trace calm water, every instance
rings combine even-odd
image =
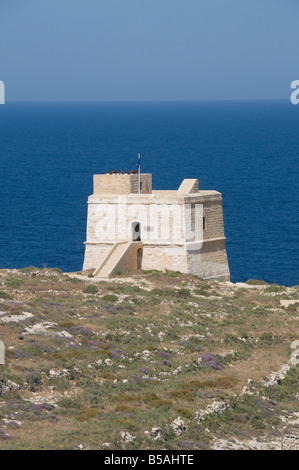
[[[143,103],[67,104],[7,104],[0,107],[0,195],[1,207],[0,240],[0,267],[18,268],[30,265],[58,267],[65,271],[81,270],[83,261],[87,207],[87,198],[92,192],[92,175],[113,169],[128,170],[136,168],[136,153],[142,153],[142,171],[153,173],[153,186],[157,189],[177,189],[183,178],[199,178],[201,189],[216,189],[223,193],[225,230],[230,268],[233,282],[256,278],[288,285],[298,284],[298,169],[299,147],[299,108],[283,101],[263,102]]]

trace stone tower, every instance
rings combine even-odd
[[[83,270],[94,270],[94,274],[103,277],[110,277],[117,273],[134,271],[138,269],[151,270],[170,270],[193,274],[203,278],[229,280],[230,276],[225,245],[221,194],[216,191],[200,191],[197,179],[185,179],[178,190],[171,191],[167,190],[158,191],[152,190],[152,174],[122,173],[113,172],[108,174],[94,175],[94,192],[88,200],[87,240],[85,244],[85,256]]]

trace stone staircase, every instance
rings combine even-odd
[[[108,278],[119,272],[122,273],[128,271],[137,271],[137,253],[138,249],[142,248],[142,242],[125,241],[121,241],[114,244],[110,251],[98,268],[94,271],[93,275],[99,277],[104,278]]]

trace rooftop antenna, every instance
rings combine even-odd
[[[140,167],[140,154],[138,154],[138,161],[137,165],[138,175],[138,192],[140,195],[140,178],[141,174]]]

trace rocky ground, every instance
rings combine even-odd
[[[57,269],[26,268],[21,270],[0,270],[0,340],[5,342],[7,364],[0,366],[0,449],[215,449],[298,449],[299,412],[299,375],[297,367],[299,286],[288,288],[251,280],[245,284],[205,281],[195,277],[172,272],[143,272],[128,278],[121,276],[106,282],[81,273],[63,274]]]

